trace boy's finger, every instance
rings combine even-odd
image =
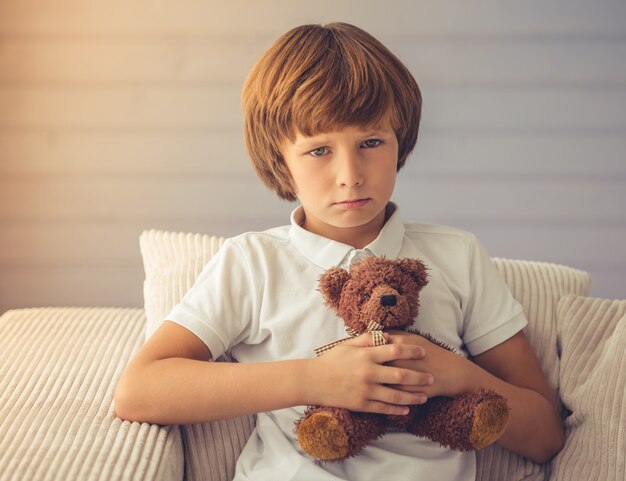
[[[390,345],[379,346],[372,348],[372,354],[374,362],[381,364],[399,360],[406,360],[410,359],[415,360],[423,359],[425,357],[426,353],[425,349],[420,346],[409,344],[388,344]]]
[[[394,389],[401,390],[407,392],[420,393],[424,393],[426,396],[428,393],[425,389],[429,386],[419,385],[405,385],[387,384],[386,386],[391,388]]]
[[[390,415],[406,415],[410,412],[408,406],[390,404],[378,401],[370,401],[367,406],[361,409],[363,412],[367,412]]]
[[[403,369],[393,368],[386,366],[379,366],[376,371],[376,379],[377,383],[386,385],[407,391],[417,392],[419,387],[423,390],[424,387],[432,385],[434,381],[433,376],[429,373],[422,372],[411,369]],[[405,389],[410,386],[412,389]]]
[[[363,334],[348,340],[342,343],[343,345],[347,345],[359,347],[373,347],[373,338],[371,333],[363,333]]]
[[[422,404],[427,401],[427,396],[423,393],[408,392],[394,389],[387,387],[380,386],[372,392],[372,400],[385,403],[385,404],[400,405],[409,405]]]

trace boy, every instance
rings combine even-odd
[[[370,444],[360,455],[340,463],[316,463],[301,452],[294,437],[294,424],[308,404],[335,406],[360,411],[403,414],[407,405],[422,403],[430,396],[453,395],[481,386],[497,390],[509,400],[512,421],[498,443],[538,462],[548,461],[563,445],[563,432],[551,391],[521,329],[527,324],[522,311],[473,234],[446,227],[402,222],[397,206],[390,201],[397,173],[416,143],[421,107],[421,93],[411,74],[395,56],[368,33],[345,23],[296,27],[279,38],[252,69],[243,91],[246,145],[260,178],[282,198],[302,202],[292,213],[291,225],[229,239],[201,273],[195,285],[127,367],[116,392],[116,411],[123,419],[164,424],[194,423],[258,412],[257,428],[239,458],[235,479],[273,480],[421,479],[470,480],[475,478],[475,454],[454,452],[404,432],[391,432]],[[419,257],[429,266],[430,282],[422,292],[421,309],[416,324],[464,355],[453,354],[416,335],[388,332],[389,345],[372,347],[367,333],[314,358],[312,349],[346,336],[342,322],[325,306],[317,289],[317,277],[330,266],[346,266],[364,256]],[[239,363],[207,363],[228,351]]]

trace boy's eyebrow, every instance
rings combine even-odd
[[[305,139],[300,142],[296,142],[294,145],[304,148],[320,143],[324,143],[329,142],[325,134],[321,134],[317,137],[313,137]],[[363,133],[362,136],[366,137],[374,135],[385,135],[390,132],[383,130],[371,130]]]
[[[364,136],[377,135],[383,135],[390,132],[391,131],[383,130],[372,130],[364,133]]]
[[[296,142],[294,145],[299,148],[309,148],[313,146],[314,145],[322,143],[326,143],[327,141],[325,138],[321,137],[313,139],[307,139],[300,142]]]

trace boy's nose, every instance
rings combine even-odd
[[[337,178],[337,183],[341,186],[359,186],[363,184],[363,177],[360,169],[358,155],[352,154],[346,154],[344,158],[342,158]]]
[[[397,297],[394,295],[384,295],[380,297],[380,304],[385,307],[391,307],[395,306],[397,301]]]

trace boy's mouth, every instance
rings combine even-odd
[[[364,198],[360,199],[349,199],[344,201],[338,202],[334,205],[336,205],[341,208],[346,209],[360,208],[367,204],[370,200],[369,198]]]

